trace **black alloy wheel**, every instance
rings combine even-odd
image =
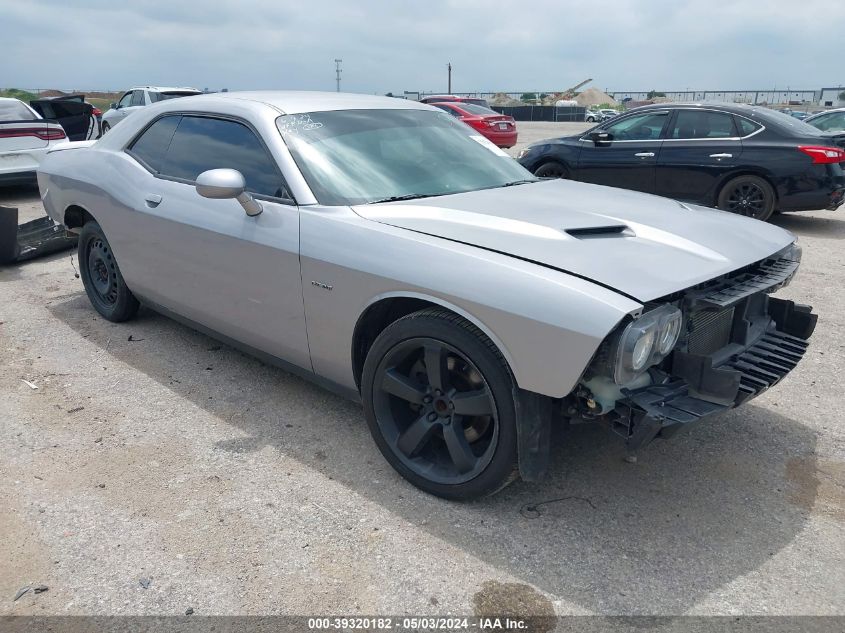
[[[368,422],[374,438],[388,461],[405,477],[422,489],[446,498],[465,499],[492,494],[512,481],[515,473],[516,441],[512,381],[494,346],[473,326],[454,314],[437,310],[425,310],[399,320],[387,328],[375,342],[365,364],[362,386]]]
[[[768,220],[774,210],[775,195],[771,186],[762,178],[755,176],[740,176],[727,183],[719,195],[718,207],[723,210],[763,221]]]

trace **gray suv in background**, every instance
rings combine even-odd
[[[168,99],[203,94],[200,90],[188,87],[167,87],[141,86],[132,88],[123,94],[118,102],[110,104],[110,109],[102,116],[102,133],[104,134],[131,113],[142,107]]]

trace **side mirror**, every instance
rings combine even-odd
[[[593,132],[589,135],[590,140],[592,140],[596,146],[609,146],[613,139],[613,135],[605,131],[600,130]]]
[[[236,199],[241,205],[248,216],[258,216],[263,210],[261,204],[245,191],[246,185],[244,177],[239,171],[232,169],[213,169],[201,173],[196,179],[196,191],[200,196],[211,199]]]
[[[117,103],[115,102],[111,102],[109,107],[111,108],[109,109],[117,109]]]

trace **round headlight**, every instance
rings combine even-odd
[[[655,338],[655,333],[653,329],[650,329],[637,339],[632,351],[631,364],[633,371],[639,371],[644,367],[651,356]]]
[[[682,319],[680,311],[675,311],[672,315],[665,319],[661,326],[657,347],[658,353],[662,356],[666,356],[674,348],[680,334]]]

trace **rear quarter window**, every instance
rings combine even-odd
[[[157,173],[161,172],[167,152],[176,129],[181,118],[180,116],[167,116],[157,120],[144,131],[133,143],[128,150],[130,154],[150,169]]]
[[[741,137],[745,137],[752,134],[761,128],[761,126],[747,119],[740,117],[735,117],[736,121]]]

